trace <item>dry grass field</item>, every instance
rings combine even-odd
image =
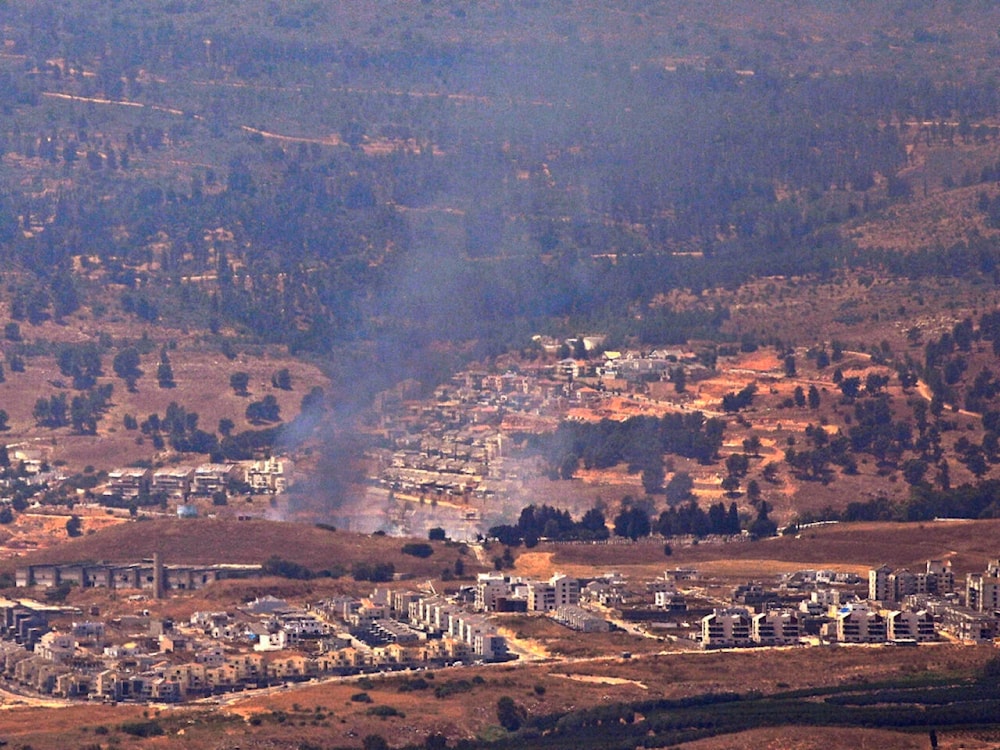
[[[4,442],[42,452],[45,459],[69,472],[80,472],[87,466],[104,469],[123,467],[140,460],[161,462],[202,461],[205,457],[175,456],[168,450],[156,452],[150,441],[123,427],[124,415],[133,414],[140,422],[154,412],[162,416],[171,402],[199,415],[198,426],[205,431],[216,432],[220,419],[231,419],[237,433],[254,427],[244,418],[247,404],[271,394],[277,399],[283,421],[291,420],[299,411],[301,399],[315,385],[330,391],[330,381],[316,366],[289,356],[283,347],[235,347],[235,357],[229,360],[212,341],[166,326],[136,326],[126,320],[111,318],[97,320],[83,310],[61,324],[50,322],[20,328],[26,346],[41,353],[25,357],[25,372],[17,373],[5,367],[6,380],[0,384],[0,404],[9,415],[9,428],[4,434]],[[73,435],[69,427],[53,429],[37,427],[31,413],[37,400],[64,392],[75,395],[70,379],[60,372],[55,355],[62,344],[97,343],[102,339],[114,341],[115,346],[102,351],[102,374],[97,383],[113,385],[112,404],[98,424],[97,435]],[[136,392],[129,392],[124,381],[116,377],[111,363],[120,347],[145,335],[152,344],[149,352],[142,355]],[[175,383],[173,388],[159,388],[156,376],[161,347],[167,348]],[[249,374],[249,396],[236,395],[228,380],[235,371]],[[289,369],[293,390],[287,391],[271,386],[271,376],[280,369]]]
[[[17,564],[30,563],[89,561],[137,561],[159,552],[165,563],[209,564],[214,563],[261,563],[273,555],[305,566],[315,571],[340,567],[349,571],[354,562],[392,562],[398,572],[418,577],[437,577],[443,567],[452,565],[461,553],[458,548],[439,542],[430,542],[435,553],[423,559],[401,553],[405,539],[375,535],[370,536],[325,529],[310,524],[251,520],[199,519],[195,521],[163,519],[115,525],[100,533],[69,540],[58,546],[36,552],[19,559]],[[475,556],[465,553],[462,557],[470,574],[478,570]],[[14,566],[12,561],[6,561],[8,569]]]
[[[672,544],[672,556],[665,558],[661,545],[649,543],[625,544],[567,544],[544,546],[530,552],[522,552],[517,566],[533,574],[556,569],[566,572],[577,571],[587,567],[603,570],[661,569],[679,566],[746,576],[765,575],[802,568],[823,568],[846,569],[862,572],[884,563],[894,567],[920,568],[929,559],[950,559],[957,577],[971,571],[981,571],[988,560],[996,558],[998,552],[995,540],[1000,532],[1000,520],[948,521],[920,523],[876,523],[836,524],[805,529],[793,537],[782,537],[755,542],[705,543],[694,545]]]

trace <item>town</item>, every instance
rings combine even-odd
[[[991,643],[1000,625],[1000,559],[980,573],[971,573],[960,590],[948,562],[930,559],[919,573],[882,566],[869,571],[868,577],[825,570],[799,570],[780,575],[773,583],[749,582],[724,591],[718,582],[692,568],[676,568],[653,580],[631,581],[614,572],[588,580],[557,574],[544,581],[497,573],[480,573],[474,583],[446,591],[378,586],[366,597],[338,596],[296,604],[267,594],[225,610],[195,612],[184,622],[150,615],[150,603],[228,579],[260,576],[260,565],[166,565],[157,557],[131,564],[30,565],[17,568],[16,585],[26,591],[51,592],[65,585],[106,590],[134,604],[134,613],[103,619],[99,605],[84,613],[77,608],[29,599],[3,599],[0,673],[12,689],[64,698],[110,701],[177,702],[237,691],[356,675],[546,658],[511,628],[511,617],[547,618],[586,637],[615,630],[660,643],[664,653],[695,649],[874,644],[911,647],[936,641]]]

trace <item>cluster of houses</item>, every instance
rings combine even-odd
[[[171,501],[184,502],[192,496],[210,497],[219,492],[229,493],[232,487],[238,485],[256,494],[281,493],[287,489],[292,469],[289,459],[270,457],[258,461],[217,464],[207,463],[196,467],[180,466],[159,469],[141,468],[117,469],[110,471],[102,496],[109,498],[134,499],[143,496],[162,496]]]
[[[586,596],[590,589],[581,589],[581,580],[557,573],[547,580],[537,580],[509,576],[499,573],[485,573],[478,576],[474,592],[474,605],[476,610],[483,612],[523,612],[548,613],[558,622],[572,629],[584,632],[607,632],[611,627],[608,621],[591,610],[580,606],[582,598]]]
[[[616,620],[645,620],[697,641],[703,649],[795,645],[808,642],[914,645],[944,637],[977,642],[993,640],[1000,620],[1000,560],[991,562],[984,572],[968,575],[963,597],[948,562],[930,560],[919,573],[882,566],[870,571],[867,583],[858,576],[827,571],[801,571],[783,576],[775,587],[753,582],[736,587],[723,607],[709,597],[696,571],[679,569],[646,583],[638,593],[615,573],[588,581],[560,574],[541,580],[486,572],[451,596],[396,588],[377,588],[367,597],[336,596],[301,608],[267,595],[232,610],[195,613],[183,624],[150,617],[147,611],[102,621],[96,609],[84,620],[78,610],[25,600],[0,600],[0,674],[31,689],[52,695],[109,700],[180,701],[220,692],[334,675],[511,659],[508,643],[500,629],[504,612],[541,614],[581,633],[607,632]],[[17,569],[18,586],[54,587],[65,583],[128,590],[136,601],[165,596],[167,591],[199,588],[223,577],[258,574],[257,566],[165,566],[157,559],[129,565],[35,565]]]
[[[651,351],[606,351],[589,359],[566,359],[544,363],[525,363],[518,372],[495,373],[473,370],[461,372],[435,390],[431,398],[421,399],[417,385],[408,380],[378,395],[373,405],[373,419],[386,443],[368,453],[375,467],[370,482],[390,490],[431,498],[449,496],[483,501],[508,492],[512,483],[536,474],[540,468],[515,458],[507,446],[510,432],[550,432],[575,408],[600,409],[607,399],[624,393],[643,392],[651,380],[667,379],[680,368],[686,370],[702,367],[693,353],[679,349]],[[584,337],[583,343],[593,349],[601,337]],[[557,348],[563,344],[548,342]]]
[[[0,630],[0,674],[38,692],[60,696],[109,700],[180,701],[216,693],[326,676],[478,661],[500,661],[510,659],[506,643],[488,617],[439,595],[377,588],[368,598],[338,597],[301,608],[270,596],[261,597],[233,611],[196,612],[184,624],[149,617],[148,612],[109,620],[65,620],[82,614],[73,608],[54,607],[27,600],[0,600],[3,626]],[[139,602],[157,590],[155,567],[142,570],[151,574],[120,583],[138,592],[131,596]],[[36,585],[50,586],[52,577],[34,578]],[[62,574],[70,573],[75,566],[58,566]],[[174,571],[163,571],[164,583]]]
[[[759,584],[749,584],[734,591],[734,606],[716,608],[702,618],[699,639],[704,649],[763,645],[795,645],[810,637],[826,643],[852,643],[912,645],[948,637],[965,642],[991,642],[998,634],[1000,623],[1000,560],[991,562],[984,573],[972,573],[967,577],[964,596],[957,590],[950,562],[930,559],[923,571],[895,570],[886,565],[870,570],[866,598],[835,587],[815,588],[794,607],[782,599],[780,591],[766,589]]]
[[[180,701],[214,693],[324,676],[425,666],[506,660],[512,657],[494,619],[499,612],[546,613],[571,628],[584,632],[607,631],[610,623],[580,604],[588,599],[608,601],[609,583],[601,579],[582,588],[578,579],[559,574],[542,581],[486,573],[453,596],[377,587],[369,597],[335,597],[301,608],[270,596],[261,597],[232,611],[195,612],[186,623],[151,618],[146,611],[106,621],[80,618],[80,611],[26,600],[1,600],[0,674],[30,689],[51,695],[109,700]],[[162,564],[158,559],[127,565],[37,565],[18,568],[18,585],[49,588],[66,583],[131,591],[135,601],[164,596],[167,591],[197,588],[229,575],[259,574],[258,566],[218,566],[194,567]]]

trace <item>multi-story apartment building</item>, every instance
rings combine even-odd
[[[891,611],[886,618],[886,631],[887,639],[891,641],[900,641],[913,640],[919,642],[933,641],[937,639],[936,628],[934,618],[928,611]]]
[[[950,561],[928,560],[924,571],[915,573],[907,569],[893,570],[885,565],[869,571],[869,599],[886,603],[902,601],[906,596],[917,595],[945,595],[954,592],[954,577]]]
[[[560,574],[556,574],[546,582],[531,582],[528,587],[528,610],[538,612],[549,612],[561,606],[578,604],[580,591],[579,580]]]
[[[885,619],[882,615],[862,604],[858,603],[847,606],[838,611],[835,620],[836,640],[841,643],[881,643],[886,641],[886,624]]]
[[[751,645],[751,615],[747,609],[734,607],[733,608],[717,609],[711,614],[702,618],[701,644],[704,649]]]
[[[793,610],[785,609],[775,609],[752,616],[750,637],[754,644],[765,646],[796,645],[801,637],[801,616]]]
[[[991,613],[1000,612],[1000,560],[992,560],[984,573],[970,573],[967,578],[966,589],[966,603],[969,608],[978,612],[987,612]]]

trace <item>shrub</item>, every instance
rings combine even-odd
[[[513,699],[508,696],[502,696],[497,703],[497,717],[500,724],[507,730],[512,732],[516,731],[520,728],[522,721],[522,712],[516,704]]]
[[[426,558],[432,555],[434,551],[433,548],[430,544],[421,542],[413,542],[404,544],[401,551],[405,554],[420,558]]]
[[[126,722],[120,725],[121,731],[130,735],[144,738],[158,736],[165,734],[165,732],[161,725],[156,720],[148,720],[144,721],[136,721]]]
[[[373,699],[365,692],[361,692],[352,695],[350,699],[352,702],[365,703],[372,703]]]
[[[367,715],[385,718],[396,716],[402,717],[405,715],[393,707],[385,705],[377,705],[367,709]]]
[[[391,581],[395,574],[394,564],[390,563],[377,563],[357,562],[352,565],[352,575],[355,580],[360,581],[382,582]]]

